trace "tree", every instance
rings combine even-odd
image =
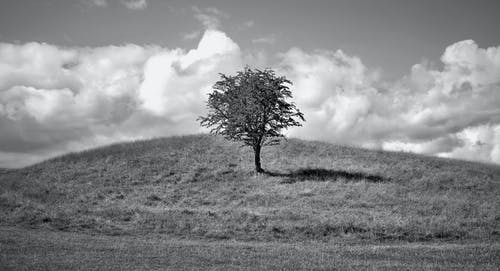
[[[227,139],[241,141],[246,145],[252,147],[254,152],[255,169],[258,173],[263,172],[260,159],[261,147],[268,145],[274,145],[279,143],[279,138],[284,137],[282,130],[292,126],[301,126],[300,121],[305,121],[303,114],[297,109],[294,103],[286,101],[292,98],[292,94],[288,86],[292,82],[283,76],[276,76],[274,71],[270,69],[260,70],[247,67],[243,71],[239,71],[235,76],[220,74],[221,78],[213,87],[213,92],[209,94],[207,105],[208,111],[207,116],[198,119],[203,127],[212,127],[210,133],[222,135]]]

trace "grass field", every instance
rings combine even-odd
[[[216,246],[220,253],[250,254],[263,260],[263,264],[284,263],[287,253],[298,259],[316,261],[318,268],[335,264],[336,260],[324,262],[321,255],[341,259],[322,251],[332,249],[341,255],[371,255],[375,246],[374,261],[378,263],[387,255],[387,267],[399,258],[410,266],[415,254],[430,265],[435,260],[453,269],[454,261],[468,266],[480,264],[474,260],[484,254],[498,256],[497,244],[500,240],[500,166],[401,153],[375,151],[293,139],[263,150],[263,166],[268,174],[254,175],[252,151],[218,137],[199,135],[167,138],[120,144],[63,156],[18,170],[4,170],[0,172],[0,225],[3,230],[2,244],[14,252],[13,247],[32,242],[44,243],[40,232],[53,232],[56,241],[59,234],[77,242],[69,250],[78,248],[78,240],[105,240],[94,246],[99,249],[122,253],[116,246],[137,239],[145,246],[159,247],[151,250],[158,253],[173,240],[180,240],[177,257],[193,242],[194,246]],[[17,231],[32,237],[25,240],[10,240],[4,231]],[[163,243],[148,243],[146,235],[167,238]],[[243,244],[259,247],[253,254],[239,247]],[[443,259],[434,259],[435,250],[443,251]],[[123,253],[141,252],[140,248],[126,248]],[[262,250],[275,255],[276,260],[267,258]],[[485,260],[487,268],[495,264],[495,260]],[[341,250],[336,244],[349,246],[348,251]],[[300,256],[302,252],[310,249],[314,252]],[[55,242],[54,250],[63,244]],[[89,254],[93,249],[93,244],[88,245]],[[27,253],[39,253],[29,248]],[[359,264],[344,262],[348,266]],[[304,247],[303,242],[313,242]]]
[[[497,270],[500,265],[500,244],[460,244],[426,243],[343,245],[332,243],[317,243],[305,242],[292,244],[272,242],[268,243],[225,241],[209,241],[174,239],[158,236],[122,237],[104,236],[95,236],[71,233],[57,233],[49,231],[12,228],[0,228],[0,270],[7,270],[224,270],[399,270]]]

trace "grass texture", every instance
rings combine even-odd
[[[201,240],[188,240],[159,236],[95,236],[79,233],[56,232],[44,230],[32,230],[3,227],[0,231],[0,270],[465,270],[497,270],[500,263],[500,245],[480,243],[463,244],[431,244],[427,243],[347,245],[332,243],[321,243],[307,242],[301,243],[261,242],[243,242],[224,240],[211,241]]]
[[[263,148],[262,160],[266,174],[254,175],[252,150],[218,137],[205,135],[194,135],[118,144],[82,152],[69,154],[25,168],[0,171],[0,226],[111,236],[142,236],[157,234],[184,239],[217,241],[270,242],[288,243],[310,241],[361,244],[365,242],[445,242],[454,241],[497,242],[500,238],[500,166],[423,156],[408,153],[373,151],[324,143],[290,139],[277,146]]]

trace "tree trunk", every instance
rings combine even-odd
[[[263,171],[262,166],[261,168],[261,163],[260,158],[261,148],[260,144],[254,147],[255,169],[257,173],[262,173]]]

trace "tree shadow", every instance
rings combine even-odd
[[[284,180],[280,183],[289,183],[302,182],[307,180],[312,181],[337,181],[338,179],[342,179],[346,181],[360,181],[364,180],[368,182],[379,183],[387,181],[384,177],[378,175],[368,174],[360,172],[349,172],[341,170],[321,169],[308,168],[304,168],[293,171],[289,173],[285,173],[266,171],[264,173],[270,176],[279,177],[284,177]]]

